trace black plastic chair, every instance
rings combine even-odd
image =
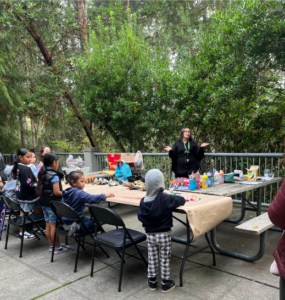
[[[143,261],[146,265],[148,265],[144,257],[139,249],[137,245],[138,244],[146,240],[146,235],[138,231],[126,228],[124,223],[120,216],[115,212],[109,208],[98,205],[93,205],[89,207],[89,210],[96,223],[95,231],[94,244],[92,259],[91,273],[90,276],[93,277],[94,260],[100,261],[101,262],[120,271],[120,274],[118,290],[120,293],[121,289],[122,276],[123,272],[124,256],[126,254],[129,256],[136,258]],[[95,257],[95,253],[96,245],[100,245],[111,249],[117,252],[121,259],[120,269],[113,265],[99,259]],[[118,228],[107,232],[97,235],[97,227],[101,222],[105,224],[113,225]],[[141,258],[141,259],[136,256],[126,253],[125,253],[125,249],[130,247],[135,245],[135,247]]]
[[[52,250],[51,262],[53,262],[54,255],[55,243],[56,234],[59,234],[65,236],[67,242],[68,234],[69,230],[64,230],[63,224],[66,224],[63,218],[71,219],[75,222],[79,224],[79,231],[75,233],[72,237],[77,243],[77,247],[78,248],[74,249],[70,247],[69,249],[74,251],[76,254],[75,265],[74,272],[77,272],[77,268],[79,252],[80,247],[85,251],[84,243],[94,245],[89,243],[85,242],[85,237],[90,236],[93,240],[94,228],[88,229],[80,217],[74,209],[65,203],[60,202],[56,201],[51,201],[50,206],[53,211],[57,216],[57,220],[54,238],[53,251]],[[100,247],[107,257],[109,256],[102,247]],[[103,231],[102,227],[100,225],[100,230]]]
[[[18,229],[22,227],[24,233],[26,231],[32,231],[33,227],[35,226],[38,230],[38,232],[33,232],[33,236],[34,234],[39,241],[40,239],[38,235],[39,235],[39,233],[45,237],[46,237],[45,233],[39,225],[44,224],[45,222],[44,216],[43,214],[24,212],[19,205],[9,198],[5,196],[0,196],[0,197],[5,204],[7,209],[8,208],[11,212],[9,214],[7,230],[5,246],[5,249],[7,249],[8,242],[9,236],[10,234],[15,236],[17,237],[20,235],[15,235],[10,233],[10,225],[17,227]],[[22,234],[20,240],[21,238],[20,255],[20,259],[22,256],[23,248],[24,234]],[[23,212],[24,216],[19,216],[19,215],[12,218],[12,212],[15,211]]]

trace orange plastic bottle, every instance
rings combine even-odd
[[[219,175],[220,179],[219,184],[224,184],[224,172],[221,170],[220,169]]]

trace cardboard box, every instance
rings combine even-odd
[[[121,153],[121,160],[125,161],[130,166],[131,170],[134,170],[135,168],[134,162],[135,154],[133,153]]]

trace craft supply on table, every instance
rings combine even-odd
[[[208,177],[206,173],[204,173],[202,177],[202,188],[208,188]]]

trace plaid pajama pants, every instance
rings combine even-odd
[[[170,272],[171,246],[171,235],[163,233],[156,233],[154,234],[147,234],[148,257],[148,278],[156,277],[158,270],[158,265],[160,261],[161,280],[169,280],[170,276]]]

